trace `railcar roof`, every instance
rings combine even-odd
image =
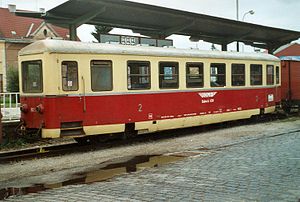
[[[54,40],[40,40],[29,45],[20,50],[19,53],[20,56],[24,55],[39,54],[47,52],[50,53],[91,54],[110,54],[133,55],[150,56],[173,57],[214,58],[236,59],[239,60],[249,60],[272,61],[280,61],[279,58],[269,54],[263,53],[241,53],[235,52],[213,51],[206,51],[191,49],[162,48],[155,47],[141,46],[130,46],[110,44],[90,43],[78,42],[74,41]]]

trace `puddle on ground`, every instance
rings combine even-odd
[[[47,190],[61,187],[69,185],[86,184],[104,181],[112,178],[121,174],[130,173],[142,170],[147,168],[151,168],[179,161],[185,158],[192,156],[200,155],[203,152],[181,152],[168,155],[153,155],[137,156],[123,161],[119,159],[117,163],[113,162],[103,167],[103,166],[99,169],[97,169],[83,173],[78,173],[73,175],[72,179],[57,183],[53,184],[36,184],[32,186],[19,188],[13,187],[6,188],[0,190],[0,201],[14,195],[24,195],[32,193],[36,193]]]

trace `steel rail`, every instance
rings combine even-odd
[[[135,138],[130,138],[125,141],[121,139],[115,139],[111,141],[103,142],[99,142],[92,144],[81,145],[77,143],[73,143],[61,145],[41,146],[34,148],[18,150],[19,151],[12,151],[4,152],[0,153],[0,164],[4,164],[12,162],[16,162],[26,160],[36,159],[48,157],[52,157],[70,154],[101,150],[109,148],[115,148],[124,146],[129,145],[135,143],[143,143],[151,141],[173,138],[191,135],[198,133],[209,131],[218,130],[230,127],[244,126],[252,124],[256,124],[264,122],[270,122],[295,116],[297,116],[297,114],[287,116],[283,114],[266,114],[268,115],[259,116],[249,119],[233,121],[228,122],[189,128],[172,130],[168,131],[164,131],[148,134],[144,134],[133,137]]]

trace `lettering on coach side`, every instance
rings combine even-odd
[[[202,104],[214,103],[215,101],[215,99],[214,98],[217,93],[218,92],[201,92],[203,93],[198,93],[199,95],[202,99]]]

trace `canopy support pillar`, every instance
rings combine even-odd
[[[222,44],[222,51],[227,51],[227,44]]]
[[[75,24],[70,24],[69,26],[70,40],[73,41],[77,41],[77,28]]]

